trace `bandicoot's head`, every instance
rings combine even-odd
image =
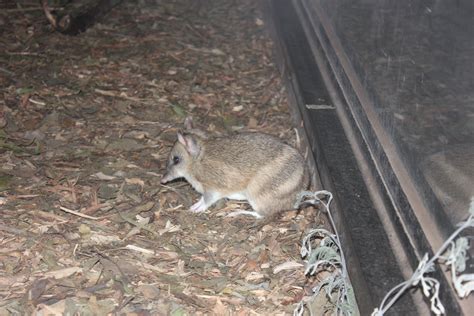
[[[201,148],[195,136],[191,135],[184,134],[178,133],[177,136],[178,139],[172,149],[169,155],[167,165],[166,172],[163,176],[160,182],[164,184],[178,178],[186,177],[189,172],[192,162],[199,154]]]

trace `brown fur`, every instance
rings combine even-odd
[[[254,210],[263,216],[271,215],[284,210],[292,209],[298,193],[308,186],[309,178],[307,169],[303,158],[297,150],[273,136],[260,133],[239,133],[231,136],[205,139],[195,135],[185,135],[176,143],[171,152],[166,175],[162,178],[165,183],[179,177],[184,177],[199,192],[203,194],[207,209],[208,202],[237,193],[243,194]],[[173,165],[173,156],[178,156],[182,159],[179,164]]]

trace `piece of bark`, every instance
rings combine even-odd
[[[91,26],[114,7],[119,4],[122,0],[80,0],[71,2],[58,14],[49,8],[48,4],[48,0],[40,0],[46,17],[53,27],[56,30],[64,34],[71,35],[76,35],[84,31]]]

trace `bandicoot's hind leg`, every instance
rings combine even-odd
[[[250,199],[249,202],[253,209],[263,218],[270,217],[274,218],[275,215],[277,215],[283,211],[288,211],[293,209],[294,203],[296,200],[296,194],[293,199],[293,194],[289,194],[286,196],[279,196],[277,200],[271,195],[260,195],[255,198]]]
[[[248,200],[253,209],[263,217],[267,217],[276,215],[284,211],[292,210],[297,199],[297,195],[301,190],[306,188],[308,179],[306,168],[300,166],[298,157],[289,155],[280,165],[272,168],[277,168],[277,170],[266,170],[269,172],[263,172],[263,169],[251,180],[247,188],[248,196]],[[291,162],[292,168],[288,168],[287,162]]]
[[[289,197],[288,199],[279,200],[275,202],[273,199],[265,199],[265,198],[256,200],[254,199],[248,200],[253,209],[252,211],[244,210],[235,211],[228,214],[227,217],[235,217],[241,215],[250,215],[255,217],[255,221],[245,226],[245,229],[253,229],[260,230],[264,226],[273,222],[277,219],[281,212],[281,211],[294,209],[292,204],[294,204],[293,199]]]

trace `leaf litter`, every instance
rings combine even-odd
[[[225,218],[227,212],[248,206],[236,201],[220,202],[205,214],[191,214],[188,209],[198,196],[185,181],[162,186],[159,181],[165,166],[167,155],[186,116],[192,115],[196,124],[209,132],[219,134],[242,130],[262,131],[276,135],[292,144],[296,143],[285,92],[273,59],[273,45],[265,29],[260,2],[219,0],[207,1],[126,1],[115,8],[97,24],[78,36],[69,37],[52,31],[36,1],[0,1],[0,61],[0,167],[0,315],[58,315],[67,314],[98,315],[113,313],[124,315],[289,315],[300,299],[311,291],[314,281],[306,279],[299,254],[299,241],[310,228],[326,224],[316,209],[287,212],[278,219],[256,231],[245,230],[246,218]]]

